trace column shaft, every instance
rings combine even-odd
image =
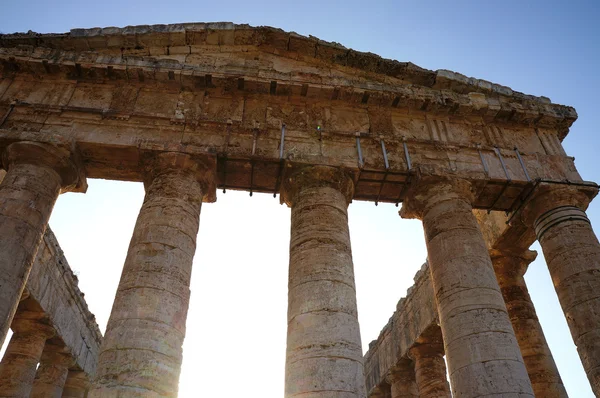
[[[69,370],[67,378],[64,387],[63,391],[62,398],[85,398],[87,391],[89,387],[89,381],[87,376],[84,371]]]
[[[368,398],[392,398],[390,385],[383,383],[373,389],[372,389]],[[345,395],[341,395],[342,397]]]
[[[536,397],[555,398],[564,398],[568,396],[540,324],[523,276],[529,263],[536,258],[536,252],[527,252],[520,256],[493,252],[492,259],[496,274],[519,345],[533,388]]]
[[[203,188],[192,162],[187,155],[166,153],[151,163],[144,202],[140,211],[129,248],[113,307],[101,348],[96,378],[90,397],[134,397],[151,396],[176,397],[182,357],[182,349],[190,292],[189,287],[198,230],[201,205],[204,195]]]
[[[30,398],[61,398],[63,393],[64,386],[69,372],[69,367],[73,365],[75,361],[69,354],[50,351],[48,343],[42,355],[35,377],[31,393]]]
[[[53,329],[49,326],[32,321],[15,319],[13,323],[13,334],[10,340],[3,358],[0,364],[0,397],[23,398],[29,398],[30,394],[36,374],[36,369],[39,362],[47,339],[54,334]]]
[[[540,215],[534,225],[562,308],[566,317],[571,333],[594,393],[600,397],[600,244],[585,213],[578,208],[570,206],[560,206]]]
[[[422,218],[428,252],[431,277],[438,308],[453,395],[462,398],[509,395],[524,397],[534,395],[527,373],[482,234],[472,211],[472,191],[469,182],[458,180],[427,179],[423,178],[403,206],[401,213],[403,217]]]
[[[386,379],[386,381],[391,385],[391,398],[419,398],[419,392],[415,376],[415,368],[413,362],[408,359],[401,359],[397,365],[393,367]]]
[[[341,171],[328,167],[310,167],[295,175],[286,182],[290,185],[287,195],[292,208],[290,254],[285,397],[320,398],[330,397],[361,398],[366,397],[362,352],[358,320],[353,266],[348,225],[347,208],[353,187],[352,181]]]
[[[0,345],[3,343],[17,308],[20,297],[30,272],[36,252],[43,235],[54,204],[59,194],[63,181],[55,165],[61,161],[60,157],[65,155],[61,153],[57,154],[57,149],[49,145],[30,143],[14,143],[7,148],[3,157],[4,167],[8,170],[0,186],[0,258]],[[51,161],[44,161],[49,157]]]
[[[425,343],[414,346],[410,350],[410,355],[413,359],[415,363],[415,377],[420,397],[437,398],[451,398],[450,387],[447,378],[446,366],[443,356],[443,346],[440,344],[429,344]]]

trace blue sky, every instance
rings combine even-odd
[[[7,33],[31,30],[39,32],[65,32],[74,27],[98,27],[161,23],[227,21],[271,26],[340,43],[355,50],[372,52],[387,58],[408,61],[429,69],[446,69],[509,86],[515,90],[551,98],[553,102],[574,106],[580,116],[563,144],[568,154],[576,157],[576,166],[585,180],[600,181],[598,162],[600,114],[598,96],[600,89],[600,1],[438,1],[418,2],[396,1],[253,1],[204,2],[198,1],[106,1],[85,3],[80,1],[4,1],[0,13],[0,32]],[[268,213],[270,231],[265,231],[265,237],[281,243],[280,251],[272,250],[272,266],[266,259],[263,271],[284,286],[252,305],[263,306],[255,312],[271,311],[278,314],[268,318],[245,318],[250,326],[258,319],[262,324],[274,319],[285,323],[285,280],[287,257],[285,242],[289,232],[289,211],[260,195],[251,200],[244,194],[229,193],[215,204],[203,207],[198,255],[199,265],[195,265],[191,309],[189,327],[186,352],[221,363],[210,355],[211,341],[227,338],[230,351],[225,357],[240,353],[229,339],[223,311],[232,317],[239,316],[239,296],[229,303],[238,288],[225,292],[210,289],[217,283],[212,278],[223,278],[223,284],[232,274],[245,276],[239,282],[239,294],[254,274],[245,274],[247,268],[236,268],[236,261],[254,267],[249,254],[263,255],[273,247],[262,247],[257,243],[245,247],[244,257],[236,258],[229,247],[218,252],[216,243],[206,244],[211,234],[203,235],[203,228],[218,228],[218,217],[232,217],[240,243],[248,239],[262,219],[254,219],[244,209]],[[112,297],[143,192],[139,185],[93,181],[88,195],[65,195],[58,200],[51,222],[73,268],[78,269],[83,290],[101,324],[108,315]],[[424,244],[418,223],[399,219],[393,206],[356,203],[350,206],[350,214],[363,340],[375,339],[425,257]],[[574,397],[593,397],[581,368],[539,248],[533,245],[540,255],[527,274],[527,281],[546,334],[570,394]],[[281,396],[279,379],[270,394],[265,388],[264,377],[282,378],[285,340],[285,329],[265,327],[254,336],[263,350],[244,354],[265,356],[265,345],[273,344],[273,374],[266,364],[248,379],[249,387],[255,379],[266,396]],[[181,397],[193,397],[200,391],[208,395],[210,389],[197,390],[199,372],[216,385],[219,375],[214,366],[203,367],[198,362],[184,362]],[[107,270],[106,289],[98,289],[90,257],[108,252],[111,256],[103,264],[114,263],[113,275]],[[93,245],[97,233],[112,223],[120,223],[119,233],[102,234],[102,251]],[[597,230],[600,223],[600,199],[590,206],[588,214]],[[377,247],[378,257],[373,257],[373,247]],[[220,303],[207,307],[206,301]]]

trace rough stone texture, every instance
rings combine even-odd
[[[533,221],[533,225],[544,254],[559,300],[581,359],[594,393],[600,397],[600,321],[600,245],[584,210],[597,191],[583,191],[577,187],[559,186],[549,184],[541,187],[528,205],[523,217],[526,223]]]
[[[416,378],[419,394],[426,397],[442,397],[447,398],[451,397],[449,385],[447,379],[445,362],[443,356],[443,346],[437,345],[426,344],[424,345],[417,345],[410,349],[410,354],[415,362],[415,370]]]
[[[33,384],[30,398],[61,398],[69,370],[69,367],[73,366],[75,362],[71,355],[61,351],[63,349],[47,343],[42,354]]]
[[[198,231],[201,203],[207,192],[207,179],[212,177],[210,166],[181,153],[164,153],[157,158],[145,161],[148,171],[145,183],[146,195],[136,223],[100,354],[96,380],[89,397],[177,397],[177,392],[190,291],[189,287]]]
[[[4,356],[0,365],[0,397],[23,398],[29,398],[36,372],[36,369],[39,362],[47,339],[53,336],[55,332],[53,328],[35,319],[31,319],[15,317],[11,326],[13,333],[8,345]]]
[[[52,325],[56,332],[55,338],[63,351],[75,359],[74,368],[82,369],[87,376],[92,376],[95,372],[100,343],[102,337],[94,316],[90,312],[84,299],[83,293],[79,290],[77,278],[72,271],[51,229],[47,227],[36,256],[24,291],[21,297],[21,306],[26,310],[39,313],[46,323]],[[6,174],[5,170],[0,170],[0,183]]]
[[[217,50],[221,52],[245,52],[258,47],[266,54],[311,63],[317,66],[326,65],[335,69],[334,73],[323,76],[321,82],[325,87],[315,88],[310,78],[315,69],[305,71],[284,69],[267,70],[259,63],[253,63],[252,77],[265,79],[252,85],[266,85],[265,89],[269,92],[269,79],[286,80],[286,87],[276,86],[275,93],[296,90],[300,92],[302,83],[310,82],[306,95],[330,95],[340,76],[349,71],[354,73],[354,85],[360,99],[365,91],[378,102],[381,92],[388,94],[382,99],[389,106],[397,96],[396,106],[399,102],[409,102],[407,98],[413,91],[426,93],[420,107],[433,110],[446,107],[458,112],[474,109],[484,116],[531,121],[535,123],[561,122],[563,129],[567,129],[577,116],[572,108],[552,104],[548,98],[522,94],[507,87],[446,70],[430,71],[410,63],[384,59],[374,54],[357,52],[339,45],[269,27],[254,27],[224,22],[220,23],[188,23],[184,24],[77,29],[65,34],[26,34],[0,35],[1,46],[14,52],[12,60],[6,53],[7,62],[2,65],[8,74],[25,63],[24,56],[34,54],[47,60],[46,64],[22,69],[32,72],[52,73],[58,70],[65,59],[80,64],[78,70],[71,64],[69,69],[80,74],[97,77],[91,70],[113,66],[106,75],[113,79],[132,78],[142,80],[174,81],[193,85],[193,74],[210,73],[214,76],[236,74],[242,65],[238,63],[227,64],[195,62],[195,68],[183,68],[181,63],[199,59],[202,54]],[[36,47],[58,50],[61,56],[48,57],[32,51]],[[150,73],[144,69],[152,62],[173,73]],[[434,90],[447,92],[443,101],[430,93]],[[81,59],[65,56],[86,51],[86,57]],[[212,82],[201,81],[202,86],[209,86]],[[338,96],[353,94],[341,92]]]
[[[420,396],[415,377],[415,370],[414,363],[408,359],[401,359],[398,363],[390,372],[386,379],[386,381],[391,385],[391,398],[417,398]]]
[[[352,168],[358,172],[360,160],[357,153],[356,133],[360,134],[363,170],[355,186],[355,199],[396,203],[403,200],[403,185],[416,167],[443,175],[452,173],[475,181],[480,191],[474,207],[511,211],[530,182],[514,150],[517,145],[530,178],[581,181],[571,158],[566,157],[559,142],[577,116],[572,108],[552,104],[545,98],[528,96],[506,88],[446,71],[429,72],[411,64],[385,60],[328,43],[271,28],[226,24],[186,24],[81,30],[65,35],[7,35],[0,37],[0,112],[4,121],[0,127],[0,148],[17,139],[76,143],[89,177],[140,181],[144,178],[139,159],[144,151],[176,150],[191,153],[218,153],[218,186],[271,193],[279,191],[281,160]],[[380,139],[385,141],[389,166],[386,170]],[[402,144],[407,143],[412,167],[408,167]],[[283,153],[280,157],[281,128],[286,125]],[[496,147],[508,170],[503,170]]]
[[[397,309],[381,332],[378,339],[370,344],[369,350],[365,355],[365,372],[367,388],[370,397],[379,386],[385,384],[386,378],[398,363],[406,358],[409,349],[424,336],[428,336],[431,329],[437,327],[438,319],[437,307],[435,303],[428,265],[426,262],[414,278],[415,285],[409,289],[406,298],[401,298],[397,305]]]
[[[563,398],[568,396],[550,350],[547,343],[524,279],[524,275],[528,266],[537,256],[537,252],[527,251],[519,255],[510,253],[493,252],[492,259],[497,279],[503,295],[511,321],[527,370],[536,397]]]
[[[85,301],[83,293],[79,290],[77,277],[73,273],[51,229],[47,228],[44,236],[41,242],[26,285],[30,300],[34,300],[40,311],[44,313],[49,323],[53,326],[65,349],[75,360],[74,368],[84,371],[90,377],[95,374],[102,337],[94,316],[89,310]]]
[[[85,398],[87,392],[90,384],[88,376],[84,372],[80,371],[76,371],[70,370],[69,372],[64,386],[62,398]]]
[[[415,377],[416,383],[418,387],[419,395],[423,397],[430,397],[451,398],[450,387],[447,378],[446,365],[444,359],[444,347],[440,328],[437,325],[430,328],[418,339],[416,344],[410,348],[409,353],[410,358],[414,361]]]
[[[291,166],[325,165],[345,168],[353,178],[353,199],[399,203],[407,197],[407,189],[420,174],[441,177],[450,175],[469,181],[474,189],[472,208],[511,211],[509,227],[497,228],[498,212],[478,218],[484,227],[489,249],[527,249],[535,239],[534,218],[523,221],[519,215],[541,183],[586,185],[586,189],[597,191],[595,183],[584,183],[560,143],[577,116],[573,108],[552,104],[548,98],[525,95],[503,86],[442,70],[433,72],[415,66],[347,49],[340,45],[271,28],[225,23],[197,23],[113,28],[76,29],[66,34],[29,34],[0,35],[0,151],[17,141],[36,141],[74,149],[89,177],[137,181],[145,180],[144,158],[167,151],[215,156],[217,173],[214,184],[222,188],[278,193]],[[367,379],[372,390],[391,391],[383,380],[427,328],[436,322],[437,312],[427,277],[401,304],[367,357]],[[580,325],[580,308],[571,328],[591,380],[596,380],[598,354],[593,353],[597,332],[591,325]],[[563,280],[560,290],[569,290],[565,283],[591,281],[581,289],[594,301],[595,276]],[[562,302],[566,313],[571,314],[570,292]],[[578,235],[595,242],[590,231]],[[595,256],[586,245],[591,263]],[[598,267],[590,266],[590,276]]]
[[[496,394],[513,394],[523,396],[533,396],[533,391],[500,290],[484,240],[472,211],[472,186],[465,181],[432,179],[424,176],[418,180],[410,194],[410,200],[404,203],[400,214],[405,218],[420,218],[423,223],[434,292],[438,308],[453,395],[467,398]]]
[[[286,179],[282,197],[291,207],[291,228],[288,309],[288,325],[285,382],[285,397],[328,398],[366,398],[362,352],[357,312],[355,284],[348,223],[347,208],[352,196],[353,184],[351,178],[339,169],[316,166],[299,170]]]
[[[392,397],[391,392],[391,388],[389,384],[383,384],[374,388],[369,395],[370,398],[390,398]]]
[[[7,173],[0,184],[0,250],[3,254],[0,258],[0,343],[3,343],[15,312],[33,263],[34,258],[43,235],[54,204],[61,190],[77,183],[79,175],[74,165],[69,159],[70,155],[68,151],[45,144],[22,142],[10,145],[3,153],[3,163]]]

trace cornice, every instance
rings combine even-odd
[[[183,87],[191,84],[197,88],[198,82],[208,75],[214,79],[234,79],[236,75],[245,75],[246,70],[231,70],[221,73],[216,69],[186,61],[186,55],[201,54],[206,51],[238,48],[244,51],[252,50],[360,75],[356,80],[341,82],[338,76],[324,76],[305,76],[301,73],[282,74],[275,71],[252,71],[247,78],[260,82],[266,87],[256,87],[257,91],[267,93],[306,96],[311,84],[319,84],[323,99],[348,99],[363,104],[413,108],[420,111],[463,115],[473,114],[482,116],[489,121],[505,121],[525,125],[556,128],[562,140],[577,117],[575,108],[551,103],[550,99],[523,94],[508,87],[445,70],[431,71],[407,62],[385,59],[375,54],[355,51],[333,42],[327,42],[311,36],[307,37],[270,27],[252,27],[246,24],[220,23],[192,23],[82,29],[73,29],[68,33],[58,34],[20,33],[0,35],[0,72],[7,77],[21,71],[49,73],[58,71],[67,73],[67,77],[78,79],[94,78],[138,80],[150,79],[180,82]],[[199,82],[209,88],[213,82]]]

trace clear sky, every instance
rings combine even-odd
[[[600,116],[598,94],[600,87],[600,2],[596,1],[420,1],[233,1],[89,1],[3,1],[0,10],[0,32],[7,33],[31,30],[38,32],[65,32],[74,27],[99,27],[162,23],[227,21],[272,26],[341,43],[348,47],[415,64],[430,69],[448,69],[512,87],[521,92],[550,97],[553,102],[575,106],[580,116],[564,143],[567,153],[576,157],[576,166],[585,180],[600,181],[598,162]],[[282,397],[285,353],[289,228],[290,211],[270,196],[230,192],[219,195],[217,203],[203,206],[192,283],[192,292],[179,397],[230,396]],[[104,332],[137,212],[144,196],[141,184],[90,180],[88,194],[65,194],[58,201],[50,222],[73,269],[79,273],[81,289]],[[363,348],[378,336],[427,254],[419,221],[401,220],[394,206],[354,202],[349,210]],[[540,254],[525,276],[547,338],[571,398],[593,397],[571,338],[538,244],[533,246]],[[600,199],[590,206],[588,214],[597,231],[600,224]]]

